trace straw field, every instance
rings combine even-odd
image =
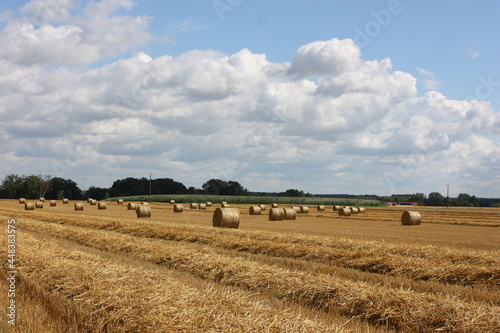
[[[422,225],[402,226],[400,208],[367,208],[364,214],[341,216],[328,204],[322,212],[312,205],[307,213],[296,213],[296,219],[270,221],[268,214],[250,215],[250,205],[228,203],[239,210],[239,228],[213,228],[212,219],[217,206],[174,213],[174,204],[150,202],[151,218],[137,218],[135,211],[127,209],[127,205],[109,201],[104,211],[86,202],[84,211],[74,211],[74,203],[27,210],[16,200],[0,200],[0,214],[5,227],[9,219],[15,219],[17,228],[17,326],[9,327],[6,320],[0,322],[0,331],[23,332],[433,332],[498,332],[500,319],[500,209],[467,209],[411,208],[420,212]],[[2,290],[7,290],[6,273],[6,258],[2,258],[1,276]],[[1,292],[0,303],[7,304],[7,293]],[[7,249],[6,232],[0,246]],[[6,306],[1,306],[1,316],[6,319]]]

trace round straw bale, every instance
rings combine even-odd
[[[269,220],[272,221],[279,220],[283,220],[285,216],[284,210],[281,208],[271,208],[269,211]]]
[[[149,202],[141,202],[141,205],[148,206],[149,206]]]
[[[40,197],[39,200],[40,202],[44,202],[45,200],[45,198],[44,197]]]
[[[93,199],[90,200],[90,205],[97,205],[97,200]]]
[[[325,211],[325,206],[323,205],[318,205],[317,207],[317,211]]]
[[[39,201],[35,203],[35,207],[38,208],[43,208],[44,203],[40,201]]]
[[[261,215],[261,212],[262,210],[260,206],[250,206],[249,210],[249,214],[252,215]]]
[[[191,203],[190,205],[190,209],[198,209],[198,204],[196,203]]]
[[[356,207],[349,207],[351,211],[351,214],[357,214],[359,213],[359,209]]]
[[[240,221],[240,211],[236,208],[218,208],[214,211],[213,220],[213,227],[232,228],[238,228]]]
[[[74,210],[77,211],[83,211],[84,208],[83,203],[75,203],[74,206]]]
[[[34,210],[35,208],[35,206],[33,202],[25,202],[25,210]]]
[[[301,213],[308,213],[309,211],[309,207],[307,206],[300,206]]]
[[[136,210],[136,204],[134,203],[128,203],[127,208],[129,210]]]
[[[87,198],[87,203],[89,203],[94,199],[91,198]]]
[[[421,223],[421,216],[419,212],[415,211],[405,211],[402,215],[401,217],[402,225],[420,225]]]
[[[274,203],[270,206],[273,208],[278,208],[278,204],[276,203]]]
[[[227,202],[223,202],[222,204],[221,202],[221,208],[229,208],[229,204]]]
[[[175,199],[174,201],[173,199],[168,202],[171,204],[175,204]]]
[[[350,216],[351,214],[351,209],[348,207],[344,207],[339,209],[338,214],[340,216]]]
[[[300,213],[301,212],[301,208],[298,206],[292,206],[291,208],[295,210],[297,212],[295,213]]]
[[[267,208],[267,206],[262,204],[260,205],[259,205],[261,209],[261,211],[265,211]]]
[[[365,208],[363,207],[357,207],[360,214],[361,213],[365,213]]]
[[[136,213],[138,218],[147,218],[151,217],[151,208],[149,205],[145,205],[141,204],[136,206]]]
[[[183,205],[181,204],[175,204],[173,210],[175,212],[183,212]]]
[[[106,210],[106,203],[104,202],[99,202],[98,205],[98,210]]]
[[[123,204],[124,203],[123,199],[117,199],[117,204]]]
[[[63,204],[69,204],[69,199],[67,198],[63,198]]]
[[[212,202],[206,202],[206,207],[211,207],[212,206]]]
[[[56,206],[57,205],[57,201],[55,200],[51,200],[50,202],[50,206]]]
[[[283,208],[284,214],[284,219],[287,220],[295,220],[297,215],[297,213],[295,209],[291,208]]]
[[[201,210],[206,210],[207,207],[205,203],[201,203],[199,204],[198,205],[198,209]]]
[[[339,211],[342,207],[339,205],[334,205],[333,208],[334,211]]]
[[[25,198],[19,198],[19,204],[25,204],[26,200],[25,202]]]

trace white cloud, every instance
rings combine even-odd
[[[425,89],[430,90],[437,90],[440,86],[440,82],[437,80],[433,79],[435,75],[434,73],[421,68],[417,67],[417,71],[425,78],[421,80],[418,80],[421,82]]]
[[[461,48],[459,49],[465,52],[473,59],[475,59],[479,57],[480,56],[480,52],[479,51],[468,48]]]
[[[130,0],[106,0],[99,2],[90,2],[84,10],[84,14],[71,16],[71,11],[76,8],[75,1],[36,0],[24,6],[20,11],[25,16],[15,19],[10,19],[5,27],[0,33],[0,58],[23,65],[45,64],[66,65],[71,64],[92,63],[124,53],[134,47],[138,47],[152,40],[152,36],[148,31],[150,18],[144,16],[136,17],[121,15],[113,15],[114,11],[120,8],[130,9],[133,4]]]
[[[3,144],[0,150],[0,159],[5,173],[42,173],[71,177],[80,183],[85,172],[88,185],[109,186],[109,179],[152,173],[173,178],[198,187],[212,176],[238,180],[251,190],[285,190],[285,185],[321,193],[389,193],[394,190],[431,192],[419,188],[419,184],[440,183],[451,177],[467,182],[462,176],[478,173],[493,176],[498,169],[500,145],[493,138],[500,134],[500,116],[487,102],[450,100],[434,90],[417,97],[417,79],[408,73],[393,70],[390,59],[363,61],[359,48],[349,39],[314,42],[300,47],[289,63],[272,63],[263,55],[245,49],[230,55],[213,50],[192,50],[176,57],[168,55],[154,58],[142,51],[105,65],[96,63],[92,68],[64,66],[71,63],[92,63],[108,56],[136,50],[140,39],[124,40],[129,35],[150,37],[146,27],[148,19],[129,16],[111,16],[117,8],[130,8],[130,1],[108,1],[89,5],[82,14],[66,16],[62,25],[45,24],[42,28],[19,20],[11,21],[0,33],[0,38],[8,39],[9,31],[21,32],[26,38],[8,40],[11,49],[0,51],[0,135]],[[104,34],[93,33],[84,47],[73,41],[83,39],[91,26]],[[434,79],[431,71],[417,69],[424,79]],[[103,32],[112,25],[123,28],[125,32]]]

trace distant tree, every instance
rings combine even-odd
[[[152,180],[152,194],[187,194],[187,189],[185,185],[170,178],[161,178]]]
[[[14,174],[10,174],[5,177],[0,188],[0,197],[10,199],[18,198],[24,196],[24,193],[22,193],[24,178],[20,176]]]
[[[425,202],[426,198],[425,194],[421,193],[416,193],[411,195],[410,195],[408,199],[409,202],[415,202],[419,205],[423,205]]]
[[[91,186],[86,192],[86,195],[90,198],[97,200],[101,200],[106,198],[109,197],[108,189],[107,188],[103,188]]]
[[[431,192],[428,196],[428,197],[425,203],[429,206],[442,206],[446,204],[445,199],[445,197],[438,192]]]
[[[248,190],[243,187],[239,182],[235,181],[225,181],[218,179],[211,179],[202,185],[203,193],[213,195],[248,195]]]
[[[51,179],[51,187],[47,191],[45,195],[46,199],[53,199],[51,200],[58,199],[67,198],[71,200],[77,200],[81,199],[81,191],[76,182],[72,180],[59,177],[55,177]]]
[[[115,196],[124,196],[141,195],[145,195],[149,194],[149,179],[143,177],[143,178],[139,179],[131,177],[128,178],[117,180],[114,182],[109,190],[110,191],[110,195]]]
[[[457,197],[455,201],[456,205],[458,206],[462,206],[467,207],[472,206],[472,199],[470,195],[465,193],[460,193]]]

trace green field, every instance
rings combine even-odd
[[[148,195],[143,195],[139,196],[134,196],[118,197],[106,199],[108,201],[114,201],[118,199],[122,199],[125,201],[142,201],[163,202],[168,202],[173,199],[177,203],[201,203],[205,202],[220,203],[224,201],[230,204],[270,204],[274,203],[281,204],[310,205],[334,205],[357,206],[381,206],[385,205],[381,201],[366,199],[338,198],[304,197],[281,197],[277,196],[273,197],[265,196],[230,196],[208,195],[152,195],[151,197]]]

